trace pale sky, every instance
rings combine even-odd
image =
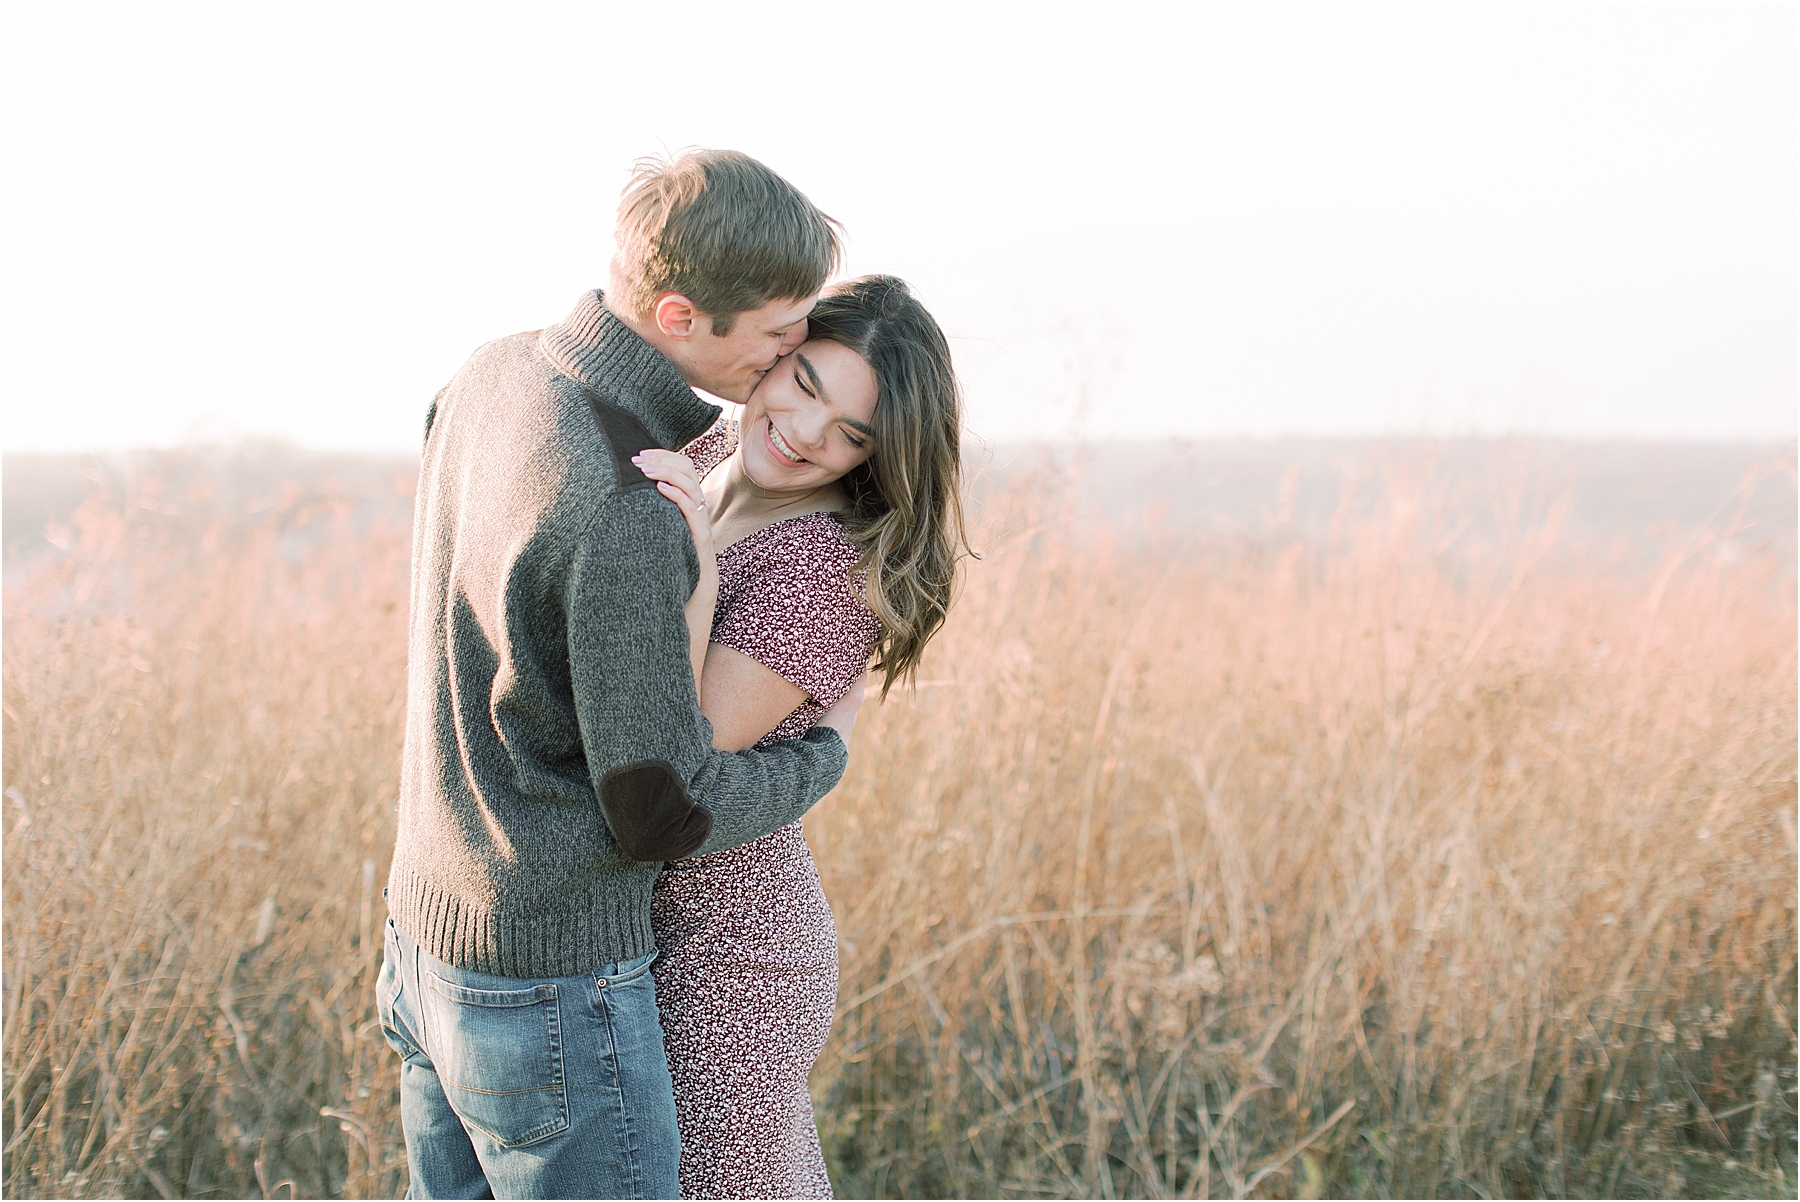
[[[949,5],[289,4],[6,5],[0,12],[0,358],[6,451],[94,450],[262,435],[320,448],[413,451],[428,400],[481,341],[554,322],[605,275],[616,195],[635,156],[694,144],[743,149],[782,173],[849,229],[849,274],[880,270],[908,278],[953,338],[974,432],[989,439],[1495,433],[1596,437],[1789,439],[1796,433],[1800,274],[1800,25],[1795,4],[985,5]]]

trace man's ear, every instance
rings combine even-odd
[[[678,293],[670,293],[662,296],[655,304],[652,315],[653,324],[662,334],[673,339],[684,340],[694,335],[699,311],[688,298]]]

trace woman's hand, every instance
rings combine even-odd
[[[675,503],[687,522],[695,547],[700,569],[697,585],[684,610],[690,636],[690,657],[698,696],[719,586],[719,579],[708,512],[696,469],[688,458],[676,452],[651,447],[632,458],[646,477],[657,481],[658,490]]]
[[[704,568],[705,562],[713,559],[712,535],[704,497],[697,472],[692,461],[680,453],[651,447],[638,453],[632,460],[647,477],[658,482],[659,491],[676,503],[686,519]]]

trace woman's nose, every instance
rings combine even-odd
[[[810,411],[801,413],[794,422],[796,436],[810,448],[822,446],[831,424],[828,414],[823,412],[823,406],[810,406]]]

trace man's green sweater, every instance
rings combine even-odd
[[[645,446],[679,447],[709,428],[719,411],[697,398],[666,359],[606,310],[598,291],[585,295],[569,318],[539,335],[500,339],[479,349],[434,402],[427,424],[415,510],[406,735],[388,902],[393,918],[428,953],[460,969],[514,977],[568,977],[651,951],[649,896],[662,860],[738,846],[795,820],[840,780],[847,752],[836,731],[816,726],[804,739],[741,754],[715,752],[696,699],[683,608],[697,581],[697,557],[682,515],[629,460]]]

